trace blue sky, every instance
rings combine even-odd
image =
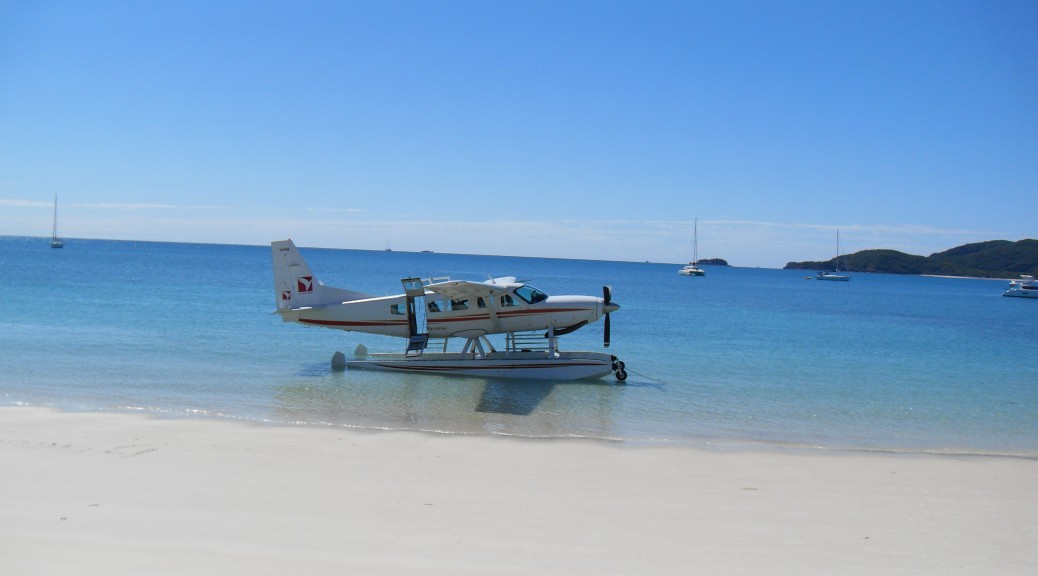
[[[490,2],[27,2],[0,0],[0,235],[49,236],[53,196],[59,195],[62,236],[252,244],[290,237],[302,246],[410,250],[682,263],[691,257],[692,219],[699,218],[699,256],[727,258],[733,265],[780,267],[788,261],[831,258],[838,228],[846,252],[885,247],[925,255],[969,242],[1038,237],[1038,4],[1032,1],[766,2]]]

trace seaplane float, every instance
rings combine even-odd
[[[603,296],[551,296],[513,277],[494,278],[483,282],[437,278],[402,278],[403,295],[381,296],[323,285],[315,276],[291,239],[271,242],[277,312],[284,321],[313,326],[404,338],[406,343],[401,353],[369,353],[365,345],[358,345],[350,361],[341,352],[334,353],[332,367],[417,373],[553,380],[599,379],[613,372],[618,381],[626,380],[625,364],[612,354],[587,351],[561,351],[558,338],[604,318],[604,347],[610,344],[610,314],[621,307],[611,301],[611,287],[603,286]],[[487,335],[505,334],[504,350],[495,349]],[[448,351],[448,342],[461,343],[460,350]]]

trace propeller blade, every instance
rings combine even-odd
[[[605,285],[603,287],[603,298],[605,304],[611,304],[611,286]]]
[[[604,347],[608,348],[610,344],[610,315],[606,313],[604,321]]]

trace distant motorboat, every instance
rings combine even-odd
[[[694,223],[693,254],[693,259],[690,263],[679,269],[678,273],[682,275],[695,276],[705,276],[705,271],[704,271],[698,267],[697,242],[697,218]]]
[[[50,244],[52,248],[63,248],[64,244],[63,240],[57,236],[57,197],[55,193],[53,218],[52,239]]]
[[[840,274],[840,243],[839,230],[837,230],[836,255],[834,262],[835,271],[822,271],[817,274],[815,278],[818,280],[835,281],[849,281],[850,276],[845,274]]]
[[[1021,280],[1010,281],[1010,286],[1003,294],[1003,296],[1010,297],[1038,298],[1038,285],[1033,275],[1021,275]]]

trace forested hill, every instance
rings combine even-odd
[[[1027,239],[1014,242],[1003,240],[996,240],[964,245],[926,257],[907,254],[894,250],[867,250],[840,257],[840,269],[855,272],[874,272],[904,274],[919,274],[1003,278],[1015,278],[1021,274],[1038,275],[1038,240]],[[823,261],[789,262],[784,269],[834,270],[834,259]]]
[[[697,261],[698,264],[703,265],[730,266],[729,264],[725,259],[719,258],[709,258],[707,259],[701,259]]]

